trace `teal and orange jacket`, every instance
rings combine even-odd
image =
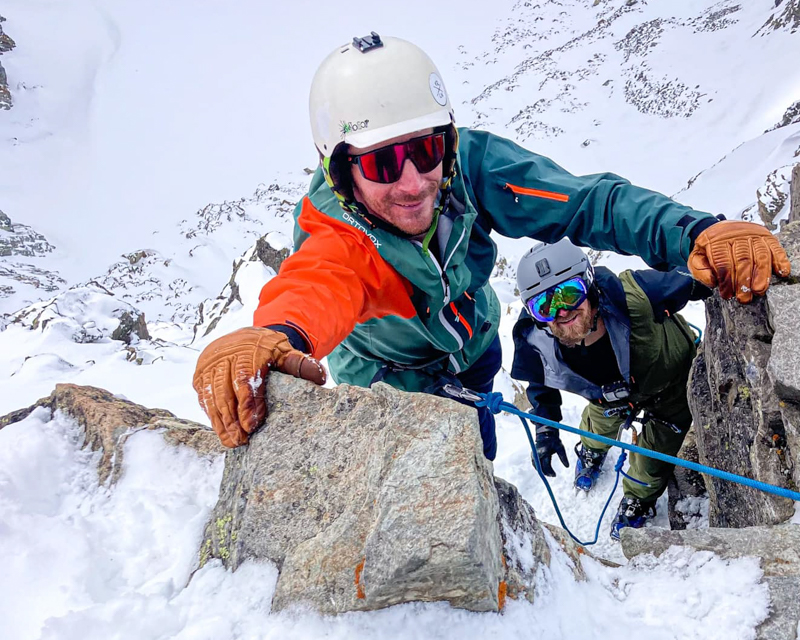
[[[295,252],[282,264],[279,274],[263,286],[253,325],[284,328],[296,346],[318,358],[326,357],[334,380],[367,387],[376,377],[407,391],[424,391],[443,370],[456,374],[472,366],[497,334],[500,305],[488,281],[498,252],[489,232],[515,238],[528,237],[550,243],[567,236],[577,245],[641,256],[650,266],[662,269],[685,266],[694,238],[717,218],[680,204],[659,193],[637,187],[611,173],[575,177],[549,159],[526,150],[511,141],[483,131],[462,129],[450,202],[437,221],[435,250],[428,251],[419,242],[398,236],[363,217],[343,209],[318,168],[308,192],[295,209]]]

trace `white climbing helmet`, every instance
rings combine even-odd
[[[310,95],[310,120],[314,142],[322,157],[330,159],[339,144],[344,143],[359,148],[365,148],[392,138],[428,128],[449,125],[453,122],[453,113],[449,97],[437,68],[428,56],[417,46],[399,38],[390,37],[382,38],[373,31],[369,36],[354,39],[351,43],[340,46],[323,61],[313,78]]]

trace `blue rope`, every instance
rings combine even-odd
[[[697,332],[697,335],[695,339],[695,345],[699,345],[702,341],[702,339],[703,331],[697,326],[691,323],[686,322],[691,328]]]
[[[547,490],[561,524],[573,540],[582,545],[589,546],[597,542],[602,520],[618,485],[620,474],[642,485],[646,484],[626,474],[622,470],[626,457],[626,450],[714,477],[747,486],[768,493],[800,502],[800,493],[791,490],[710,467],[644,448],[539,417],[519,410],[513,405],[504,401],[500,392],[482,393],[470,392],[481,399],[474,401],[476,407],[485,407],[495,414],[505,411],[518,416],[523,424],[533,455],[534,465]],[[527,420],[589,438],[596,441],[623,449],[615,466],[616,475],[614,485],[598,521],[594,539],[590,542],[582,542],[571,532],[565,523],[549,483],[542,471],[534,441]]]
[[[571,531],[565,522],[549,482],[541,469],[541,465],[526,417],[520,414],[521,412],[517,414],[523,425],[531,447],[533,452],[532,458],[536,470],[548,493],[562,527],[573,540],[579,544],[585,546],[589,546],[593,545],[598,541],[601,524],[610,503],[617,488],[622,467],[626,454],[623,450],[615,467],[616,473],[614,485],[604,506],[597,523],[594,538],[591,542],[585,542],[576,537]],[[498,393],[500,397],[500,404],[494,403],[498,408],[492,413],[499,413],[502,409],[499,408],[502,403],[502,395]],[[478,406],[487,406],[479,402],[474,403]]]

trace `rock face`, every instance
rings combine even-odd
[[[409,601],[444,601],[474,611],[498,611],[507,597],[533,598],[533,578],[542,562],[549,563],[550,553],[532,508],[521,500],[515,488],[499,479],[495,485],[491,463],[484,458],[474,409],[427,394],[406,394],[378,383],[371,390],[341,385],[330,391],[287,376],[272,374],[268,384],[268,418],[264,427],[252,437],[250,445],[228,452],[219,502],[207,527],[200,555],[201,566],[214,556],[233,569],[250,559],[274,561],[280,573],[272,605],[274,611],[306,603],[325,613],[376,609]]]
[[[220,320],[229,310],[234,303],[243,304],[239,292],[239,277],[251,263],[261,264],[272,270],[272,275],[277,274],[283,261],[287,258],[290,253],[288,249],[276,249],[271,246],[266,236],[263,236],[234,263],[232,275],[229,282],[217,298],[203,302],[199,307],[199,320],[194,329],[194,337],[204,337],[214,330]]]
[[[800,221],[800,163],[799,163],[793,167],[790,190],[790,207],[789,222]]]
[[[800,287],[792,280],[774,283],[765,296],[747,305],[722,300],[716,295],[706,301],[707,326],[704,340],[690,378],[690,404],[693,414],[700,463],[794,490],[800,485],[800,380],[798,356],[800,345],[796,322],[800,308]],[[706,478],[705,482],[710,496],[709,521],[713,527],[740,527],[781,523],[794,514],[793,502],[735,484]],[[793,273],[800,273],[800,223],[787,224],[779,237],[792,261]]]
[[[29,329],[45,332],[56,331],[73,341],[79,343],[90,343],[108,340],[120,340],[130,345],[150,338],[144,314],[132,306],[97,286],[87,286],[73,288],[48,300],[33,304],[19,311],[11,316],[11,321]]]
[[[653,527],[636,530],[631,528],[624,529],[621,536],[622,550],[628,559],[644,553],[650,553],[659,556],[673,545],[689,546],[697,550],[711,551],[724,559],[752,556],[760,559],[765,581],[770,589],[771,604],[769,618],[757,628],[757,640],[796,640],[800,617],[800,527],[792,524],[773,527],[752,527],[735,530],[727,529],[700,529],[688,531],[670,531]]]
[[[671,530],[681,530],[694,527],[704,522],[707,515],[707,493],[702,475],[696,472],[676,465],[668,486],[668,514]],[[679,458],[693,462],[699,462],[696,437],[693,427],[688,433],[678,454]]]
[[[800,0],[783,0],[775,3],[775,11],[756,33],[763,35],[776,30],[784,30],[794,34],[800,27]],[[781,10],[781,4],[783,5]]]
[[[224,450],[215,433],[205,426],[175,417],[171,412],[160,409],[150,409],[116,397],[109,392],[99,388],[69,384],[58,384],[52,394],[31,406],[0,417],[0,429],[8,425],[22,420],[38,407],[45,407],[52,411],[58,410],[76,420],[85,430],[85,446],[101,453],[98,463],[99,482],[116,482],[122,467],[124,441],[129,434],[142,429],[161,429],[165,439],[169,444],[189,446],[202,455],[219,455]]]
[[[7,85],[7,75],[1,63],[0,65],[0,109],[10,109],[13,104],[13,101]],[[0,15],[0,55],[9,51],[15,47],[15,42],[4,32],[2,24],[6,20]]]
[[[11,219],[0,209],[0,232],[5,232],[0,234],[0,257],[14,256],[35,257],[44,256],[55,248],[40,234],[27,225],[12,223]]]

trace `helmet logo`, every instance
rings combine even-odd
[[[340,122],[340,130],[341,138],[344,139],[347,134],[352,133],[368,128],[369,124],[369,120],[363,120],[354,122],[350,121],[347,122],[343,121]]]
[[[551,269],[548,261],[546,258],[536,262],[535,266],[540,277],[543,277],[551,273]]]
[[[437,73],[431,73],[429,77],[429,84],[432,95],[435,101],[442,106],[446,106],[448,100],[444,84]]]

